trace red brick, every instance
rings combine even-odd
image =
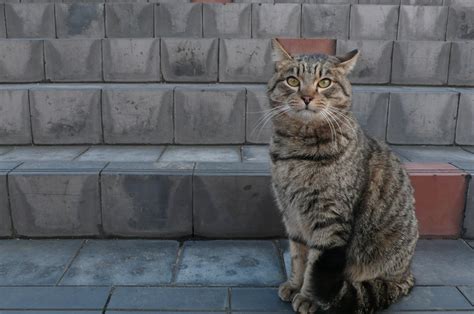
[[[332,39],[309,39],[287,38],[278,38],[278,40],[283,47],[284,47],[286,51],[293,55],[304,54],[308,54],[323,53],[325,54],[334,55],[336,51],[336,40]]]

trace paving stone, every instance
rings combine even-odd
[[[224,238],[241,237],[266,237],[279,236],[284,233],[279,212],[274,201],[270,186],[269,163],[247,162],[245,163],[197,163],[194,175],[194,233],[199,236]]]
[[[466,200],[466,206],[464,214],[463,229],[463,238],[474,239],[474,183],[473,179],[474,175],[474,162],[454,162],[453,164],[460,169],[462,169],[470,174],[471,176],[466,197],[465,202]],[[474,241],[470,244],[474,249]],[[474,149],[472,152],[474,153]]]
[[[273,5],[274,1],[275,0],[233,0],[234,3],[272,3]]]
[[[377,4],[392,5],[396,5],[400,4],[400,0],[358,0],[359,2],[359,4]]]
[[[342,55],[357,48],[360,52],[360,56],[354,70],[349,74],[349,78],[352,83],[371,84],[385,84],[390,82],[391,64],[391,60],[393,48],[393,41],[365,40],[337,40],[337,54]]]
[[[148,39],[107,39],[103,41],[104,80],[110,82],[155,82],[160,81],[160,43],[159,39]]]
[[[83,152],[87,149],[86,147],[74,146],[67,147],[67,146],[44,147],[38,146],[34,146],[32,147],[16,147],[6,153],[0,155],[0,161],[59,161],[72,160]]]
[[[217,81],[217,76],[218,68],[217,64],[218,44],[218,39],[191,39],[169,38],[165,38],[161,40],[161,63],[162,73],[165,81],[174,82],[213,82]]]
[[[288,3],[283,4],[252,4],[252,37],[261,38],[286,37],[300,37],[301,5]]]
[[[433,41],[398,41],[394,43],[392,79],[392,82],[397,84],[436,85],[441,85],[446,84],[447,80],[450,46],[451,42]]]
[[[444,5],[453,6],[470,7],[473,5],[472,1],[468,0],[444,0]]]
[[[18,309],[39,310],[43,309],[52,310],[56,309],[85,310],[100,310],[105,306],[109,294],[110,288],[106,287],[0,287],[0,293],[3,297],[0,301],[0,308],[8,310],[11,309]]]
[[[386,134],[387,120],[389,97],[389,93],[367,92],[358,92],[353,94],[352,107],[352,111],[364,131],[368,134],[382,141],[385,141]]]
[[[474,309],[455,287],[414,287],[412,291],[408,296],[403,298],[401,301],[393,305],[389,309],[389,311],[398,310],[439,310]]]
[[[32,162],[23,164],[9,174],[9,186],[12,215],[14,227],[18,235],[32,237],[57,237],[80,236],[99,236],[99,227],[101,220],[99,186],[99,171],[104,168],[105,163],[99,162],[44,162],[36,163]]]
[[[174,162],[241,162],[239,147],[235,146],[168,146],[159,161]]]
[[[128,38],[133,37],[153,37],[154,33],[154,19],[153,4],[139,3],[108,3],[105,5],[106,13],[106,29],[107,37],[111,38],[118,37],[124,37]]]
[[[257,162],[270,163],[269,148],[267,145],[247,145],[242,147],[242,158],[244,162]]]
[[[176,311],[171,312],[165,311],[166,312],[161,311],[157,312],[145,311],[140,311],[142,310],[138,311],[108,311],[105,313],[110,314],[148,314],[146,313],[153,314],[157,314],[155,313],[162,314],[188,314],[226,314],[226,312],[218,312],[214,311],[210,312],[201,312],[203,311],[195,312],[187,312],[189,311],[183,312],[174,312]]]
[[[193,235],[193,218],[192,172],[194,167],[194,163],[138,163],[134,162],[123,165],[112,163],[104,170],[101,177],[102,199],[102,215],[105,234],[117,236],[163,237],[172,238]]]
[[[458,95],[455,93],[419,93],[415,92],[409,93],[400,92],[391,94],[389,107],[387,141],[393,144],[423,144],[446,145],[454,144],[455,127],[458,104]]]
[[[39,82],[44,80],[43,47],[43,42],[40,40],[26,40],[0,39],[0,82]]]
[[[303,3],[318,4],[357,4],[359,0],[302,0],[305,2]]]
[[[173,0],[168,3],[161,3],[155,7],[155,37],[185,37],[189,38],[196,37],[202,37],[202,28],[203,30],[202,21],[202,4],[196,3],[184,3]]]
[[[226,288],[218,288],[206,287],[202,288],[188,287],[145,287],[141,288],[127,287],[118,287],[114,292],[108,306],[109,310],[119,309],[124,310],[195,310],[200,312],[207,310],[226,310],[229,308],[228,299],[228,293]]]
[[[313,5],[303,4],[302,9],[302,37],[306,38],[311,37],[348,39],[349,29],[350,5]]]
[[[443,0],[401,0],[401,4],[404,5],[423,5],[438,6],[442,6],[443,4]]]
[[[107,144],[152,144],[171,143],[173,139],[173,92],[171,88],[167,87],[151,87],[149,88],[134,88],[128,89],[124,88],[110,89],[103,90],[103,107],[104,139]]]
[[[51,38],[56,36],[55,30],[54,13],[54,3],[28,3],[30,4],[19,3],[5,4],[5,11],[6,27],[9,38]]]
[[[0,162],[0,237],[8,237],[12,236],[12,228],[10,210],[8,195],[7,174],[13,169],[20,164],[16,162]],[[1,265],[1,257],[0,259],[0,267]],[[1,270],[0,272],[0,279],[1,277]]]
[[[274,68],[271,56],[271,44],[270,40],[264,39],[221,39],[220,44],[219,61],[220,59],[219,80],[222,82],[257,82],[266,83],[273,74]]]
[[[66,88],[48,89],[36,89],[30,90],[30,102],[32,118],[33,139],[35,144],[94,144],[102,142],[102,131],[100,109],[100,100],[101,90],[97,89],[84,89],[65,87]]]
[[[460,147],[444,146],[396,146],[395,150],[413,162],[443,162],[474,161],[474,154],[469,153],[465,151]]]
[[[279,241],[280,249],[283,256],[284,265],[287,276],[289,275],[287,274],[291,274],[291,257],[289,245],[289,240],[285,239],[283,239]]]
[[[145,241],[141,240],[88,240],[59,284],[64,285],[152,285],[168,283],[171,281],[172,273],[172,269],[176,259],[178,248],[178,242],[172,241],[149,240]]]
[[[0,280],[2,284],[6,286],[25,285],[55,285],[60,279],[69,263],[81,246],[82,240],[2,240],[0,243]],[[0,303],[8,301],[3,293]],[[1,305],[0,309],[5,309]]]
[[[181,144],[236,144],[245,142],[245,92],[244,88],[194,87],[183,88],[175,89],[175,125],[180,127],[175,128],[175,142]]]
[[[55,39],[51,40],[46,40],[44,44],[46,69],[46,78],[51,81],[56,82],[93,82],[102,81],[102,60],[101,41],[90,39]]]
[[[203,33],[204,37],[218,37],[223,38],[227,37],[236,38],[251,38],[251,4],[230,4],[203,4]]]
[[[450,6],[449,11],[447,31],[447,40],[470,40],[474,39],[474,7],[460,6]]]
[[[448,7],[438,6],[425,6],[421,5],[417,6],[411,5],[402,5],[400,8],[400,15],[398,39],[405,40],[435,40],[444,41],[446,37],[446,29],[448,13]]]
[[[270,111],[270,106],[266,92],[266,87],[262,86],[262,87],[247,88],[247,97],[246,120],[246,141],[252,143],[258,143],[269,144],[272,133],[272,121],[265,119],[266,114]]]
[[[0,144],[29,144],[32,142],[31,133],[30,116],[28,96],[28,90],[16,89],[9,90],[0,90]]]
[[[413,271],[418,285],[472,285],[474,282],[474,273],[471,271],[474,266],[474,251],[470,248],[461,240],[419,240],[412,266]]]
[[[70,37],[95,38],[105,38],[104,13],[104,5],[102,0],[101,3],[83,3],[79,2],[59,4],[59,3],[55,5],[56,23],[57,34],[58,38]]]
[[[458,288],[462,293],[469,301],[474,307],[474,286],[460,286],[462,287],[458,287]]]
[[[96,146],[89,149],[74,160],[81,161],[96,161],[119,162],[152,162],[157,161],[163,152],[164,147],[160,146]]]
[[[281,301],[278,296],[278,289],[272,288],[232,288],[231,292],[232,298],[232,309],[239,311],[268,311],[273,313],[278,312],[289,312],[293,313],[292,308],[290,303]]]
[[[181,284],[228,285],[242,285],[244,284],[256,286],[267,285],[276,285],[282,282],[284,279],[278,257],[276,248],[272,242],[268,241],[226,241],[218,240],[216,241],[201,241],[197,242],[191,241],[185,243],[179,268],[176,281]]]
[[[356,5],[351,7],[350,28],[350,39],[388,40],[395,40],[397,36],[397,32],[399,12],[399,6],[393,5]]]
[[[449,85],[459,85],[474,86],[474,80],[472,79],[474,76],[474,42],[452,42],[451,51],[449,70],[449,76],[448,81]]]

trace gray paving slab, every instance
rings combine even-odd
[[[450,6],[447,29],[447,40],[459,41],[466,40],[470,40],[474,39],[474,7],[470,6],[460,6]]]
[[[0,90],[0,109],[1,113],[0,120],[0,144],[29,144],[32,142],[28,93],[28,89],[14,89],[10,90]]]
[[[463,149],[469,152],[474,153],[474,146],[463,146]]]
[[[106,13],[105,15],[106,31],[107,37],[112,38],[124,37],[126,38],[139,37],[144,38],[149,37],[153,37],[154,33],[154,5],[146,3],[127,3],[127,1],[123,1],[123,3],[109,3],[105,4],[105,9]]]
[[[93,146],[74,160],[79,161],[98,161],[121,162],[150,162],[157,161],[163,152],[165,147],[163,146]]]
[[[232,311],[251,311],[280,312],[288,312],[293,313],[293,311],[290,303],[281,301],[278,296],[278,290],[274,288],[232,288],[231,292],[232,304]]]
[[[412,267],[416,279],[417,285],[474,285],[474,272],[471,270],[474,269],[474,250],[470,249],[462,240],[420,240],[418,243]]]
[[[289,249],[289,241],[285,239],[279,241],[280,247],[282,251],[283,255],[285,270],[287,275],[291,274],[291,257]]]
[[[10,310],[11,309],[18,309],[39,310],[43,309],[52,310],[56,309],[61,310],[99,310],[103,309],[107,301],[110,289],[109,287],[0,287],[0,294],[2,297],[0,300],[0,309]]]
[[[105,38],[104,7],[103,0],[98,3],[82,3],[75,1],[72,3],[64,3],[62,4],[58,3],[55,5],[56,27],[58,38]],[[63,1],[66,2],[73,2],[71,1]]]
[[[147,287],[142,288],[126,287],[119,287],[114,291],[107,310],[164,310],[171,311],[175,310],[190,311],[212,311],[227,310],[229,306],[228,301],[228,293],[227,288],[216,288],[206,287],[202,288],[168,287],[170,288],[163,287],[159,288]]]
[[[351,7],[350,26],[350,39],[385,40],[395,40],[397,36],[397,32],[399,11],[399,7],[394,5],[356,5]]]
[[[449,8],[444,6],[424,6],[402,5],[400,8],[400,14],[398,36],[398,40],[445,40],[448,14]]]
[[[203,22],[202,17],[203,11],[201,3],[185,3],[187,0],[179,2],[175,0],[170,0],[166,1],[158,1],[160,4],[155,6],[155,37],[202,37]]]
[[[352,112],[364,131],[368,134],[384,142],[386,138],[387,117],[389,101],[389,93],[364,92],[366,93],[357,92],[353,94]]]
[[[157,312],[153,311],[143,311],[139,310],[141,311],[106,311],[106,314],[157,314],[206,314],[224,314],[227,312],[218,312],[214,311],[210,312],[203,311],[195,312],[196,311],[188,312],[190,311],[183,312],[179,311],[181,312],[172,311],[174,312],[165,311],[161,311]],[[4,314],[1,311],[0,314]],[[83,312],[79,313],[82,314],[82,313]]]
[[[266,89],[263,85],[258,87],[247,88],[246,117],[246,141],[250,143],[269,144],[272,133],[272,121],[265,119],[265,114],[269,114],[270,107],[267,95],[266,94]]]
[[[240,153],[240,146],[172,146],[168,146],[161,157],[159,161],[174,162],[241,162]]]
[[[392,146],[393,150],[413,162],[466,162],[470,161],[474,162],[474,154],[467,152],[460,147],[446,146]]]
[[[15,147],[4,154],[0,155],[0,161],[50,161],[71,160],[78,156],[88,148],[85,146],[71,146],[51,147],[47,147],[37,146],[35,147]]]
[[[269,149],[267,145],[247,145],[242,147],[242,158],[243,162],[263,162],[270,163]]]
[[[252,37],[257,38],[288,37],[300,37],[301,15],[301,6],[297,4],[287,3],[282,4],[252,4]]]
[[[458,288],[464,296],[468,299],[470,303],[474,306],[474,286],[460,286]]]
[[[448,81],[449,85],[474,86],[474,80],[471,79],[474,75],[474,55],[472,52],[474,49],[474,43],[471,41],[467,41],[463,42],[452,42],[449,70]]]
[[[180,284],[221,285],[246,285],[260,286],[277,285],[283,281],[284,277],[279,260],[277,250],[274,244],[269,241],[229,241],[218,240],[212,241],[199,242],[195,241],[186,242],[184,247],[176,281]]]
[[[467,243],[468,243],[470,247],[474,249],[474,240],[472,241],[467,241]]]
[[[348,37],[349,29],[350,5],[337,5],[325,4],[319,5],[303,4],[302,9],[302,37],[307,38],[315,37],[318,38],[328,38],[347,39]]]
[[[16,168],[19,164],[18,162],[0,162],[0,237],[11,237],[13,232],[12,225],[11,214],[9,201],[8,188],[7,175],[12,169]]]
[[[458,114],[458,118],[456,130],[456,143],[462,145],[474,145],[474,125],[472,122],[474,118],[474,93],[462,93],[460,97]]]
[[[220,4],[203,4],[203,33],[204,37],[216,37],[247,38],[251,37],[251,4],[238,4],[237,3],[224,5]]]
[[[59,280],[65,271],[67,266],[81,246],[82,240],[0,240],[0,281],[1,285],[11,286],[20,285],[55,285]]]
[[[60,311],[54,310],[55,311],[47,310],[29,310],[25,311],[21,310],[11,310],[3,311],[5,310],[0,310],[0,314],[76,314],[79,312],[75,311],[64,311],[58,310]],[[93,311],[82,311],[81,309],[80,314],[101,314],[102,312],[101,310]]]
[[[30,4],[18,3],[5,4],[5,10],[6,26],[9,38],[48,38],[55,37],[54,7],[54,3],[34,3]]]
[[[170,283],[172,276],[172,270],[176,259],[178,248],[178,242],[174,241],[146,240],[88,240],[61,281],[60,285],[153,285]]]
[[[4,83],[7,82],[40,82],[44,80],[45,76],[44,72],[43,49],[43,40],[23,40],[19,39],[15,40],[9,39],[0,39],[0,82]]]

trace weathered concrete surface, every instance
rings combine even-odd
[[[0,144],[30,144],[32,141],[30,119],[30,113],[28,97],[28,91],[25,89],[13,89],[9,90],[0,90]]]

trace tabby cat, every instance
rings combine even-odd
[[[291,302],[295,312],[304,313],[324,312],[329,313],[371,313],[387,307],[409,293],[414,284],[414,278],[409,268],[418,237],[417,221],[415,216],[413,190],[408,176],[398,158],[392,154],[387,146],[364,134],[351,112],[351,85],[347,76],[355,66],[359,53],[356,49],[341,57],[320,54],[292,56],[274,39],[273,44],[275,72],[268,85],[268,96],[272,107],[273,135],[270,147],[270,154],[272,161],[272,184],[290,242],[292,268],[289,280],[280,286],[279,295],[282,300]]]

